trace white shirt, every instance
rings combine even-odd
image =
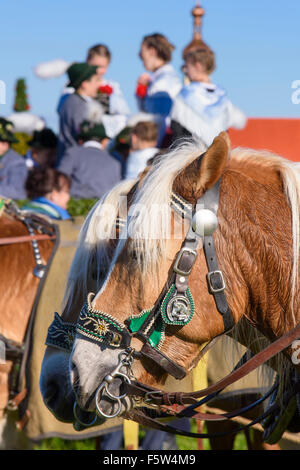
[[[83,143],[83,147],[91,147],[99,149],[102,149],[103,148],[100,142],[94,141],[95,140],[91,140],[89,141],[85,141],[87,142]]]
[[[130,152],[126,165],[125,179],[136,179],[141,172],[145,169],[147,165],[147,161],[160,151],[156,148],[150,147],[152,148],[147,148],[142,150],[138,150]]]
[[[229,99],[225,90],[212,83],[193,82],[183,87],[173,102],[171,114],[171,119],[179,123],[191,133],[198,136],[207,146],[211,145],[212,141],[220,132],[232,127],[240,129],[246,125],[247,118],[241,110],[233,105]]]

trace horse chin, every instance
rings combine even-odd
[[[59,421],[66,422],[72,422],[74,418],[73,414],[73,410],[75,399],[75,395],[70,382],[69,375],[69,354],[65,352],[48,347],[43,360],[40,379],[40,388],[43,400],[49,410]]]

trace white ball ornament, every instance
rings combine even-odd
[[[192,227],[193,231],[197,233],[197,235],[202,236],[207,236],[212,235],[215,230],[217,229],[218,225],[218,221],[217,217],[215,213],[208,209],[199,209],[194,215],[192,221]]]

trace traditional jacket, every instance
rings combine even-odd
[[[112,139],[126,126],[127,119],[130,113],[130,110],[122,92],[121,88],[118,82],[108,80],[104,80],[100,88],[103,89],[103,93],[99,93],[99,97],[95,99],[102,105],[102,111],[101,120],[105,128],[107,136]],[[63,92],[58,105],[58,112],[60,115],[60,110],[65,100],[76,91],[71,87],[66,87]],[[105,88],[108,91],[105,93]]]
[[[92,98],[83,96],[76,93],[70,93],[63,101],[58,110],[60,120],[59,123],[59,134],[58,157],[58,161],[60,161],[65,151],[69,148],[77,144],[77,138],[80,126],[80,124],[85,120],[100,122],[103,110],[100,105]]]
[[[17,200],[26,198],[25,183],[27,177],[28,171],[24,158],[16,152],[10,148],[0,159],[0,195],[9,198]]]
[[[58,169],[71,177],[72,183],[70,191],[71,196],[78,198],[100,198],[116,184],[121,180],[121,164],[105,150],[101,146],[98,142],[93,141],[89,141],[80,146],[76,145],[68,149],[60,163]]]
[[[231,127],[240,128],[244,127],[247,119],[243,112],[232,104],[224,90],[211,83],[193,82],[183,87],[177,96],[174,101],[171,113],[171,128],[173,135],[173,140],[184,136],[195,135],[199,137],[207,147],[211,144],[215,136]]]
[[[147,88],[147,92],[144,98],[137,97],[138,101],[138,106],[140,110],[151,114],[160,116],[161,120],[159,141],[161,141],[168,123],[169,125],[168,117],[171,111],[174,98],[179,92],[182,86],[181,80],[171,64],[166,64],[151,74],[151,79]]]

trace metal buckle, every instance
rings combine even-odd
[[[196,251],[186,247],[183,247],[180,251],[176,259],[174,264],[173,271],[178,274],[183,276],[187,276],[190,275],[191,272],[195,262],[198,255],[198,254]],[[191,267],[188,271],[184,271],[179,268],[178,266],[181,260],[182,256],[184,252],[187,252],[194,255],[194,259],[193,263]]]
[[[150,392],[146,392],[145,397],[143,399],[144,403],[149,404],[153,401],[153,396],[151,395],[163,395],[163,392],[161,391],[148,391]]]
[[[222,271],[218,270],[214,271],[212,271],[207,274],[207,279],[210,293],[213,294],[217,293],[222,292],[224,291],[226,287],[225,282]],[[212,279],[211,279],[215,274],[219,275],[221,280],[222,286],[218,288],[214,288],[212,284]]]

